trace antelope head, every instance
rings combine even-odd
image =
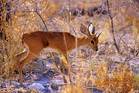
[[[88,27],[87,27],[82,24],[81,25],[80,29],[83,34],[87,35],[87,37],[86,44],[93,49],[93,50],[98,51],[98,39],[101,33],[99,34],[95,33],[95,28],[93,24],[91,22]]]

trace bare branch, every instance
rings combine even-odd
[[[39,13],[38,11],[35,11],[41,19],[45,27],[45,30],[48,31],[48,29],[45,23],[45,21]]]
[[[114,44],[116,49],[119,54],[120,52],[120,50],[118,44],[117,44],[115,36],[114,23],[113,18],[116,16],[112,16],[110,9],[109,0],[106,0],[107,8],[109,17],[111,21],[111,27],[112,29],[111,30]]]

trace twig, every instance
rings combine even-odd
[[[107,0],[106,1],[108,12],[109,17],[111,21],[111,27],[112,29],[111,30],[114,44],[116,49],[119,54],[120,52],[120,50],[118,44],[117,44],[115,36],[114,23],[113,18],[116,16],[112,16],[110,9],[109,1]]]
[[[98,16],[92,18],[91,21],[92,22],[94,20],[98,19],[102,14],[103,10],[102,9],[105,4],[105,0],[104,0],[100,6],[101,6],[101,11],[98,15]]]
[[[39,13],[38,11],[35,11],[41,19],[45,27],[46,31],[48,31],[48,29],[45,23],[45,21]]]

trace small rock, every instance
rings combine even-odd
[[[129,61],[130,65],[139,65],[139,59],[134,58]]]
[[[95,91],[92,93],[104,93],[106,92],[99,91]]]
[[[39,83],[34,83],[30,85],[29,88],[31,89],[35,89],[39,91],[41,91],[45,89],[43,85]]]

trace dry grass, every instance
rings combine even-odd
[[[74,85],[70,85],[70,84],[64,86],[60,89],[62,92],[63,93],[82,93],[86,92],[88,93],[92,93],[92,91],[105,91],[107,93],[136,93],[136,90],[137,92],[139,86],[138,85],[139,82],[137,78],[135,78],[135,74],[133,73],[131,69],[128,65],[118,64],[117,64],[115,69],[111,70],[108,69],[109,67],[108,63],[103,61],[99,61],[97,64],[91,63],[88,68],[89,69],[84,69],[83,67],[79,68],[83,70],[82,71],[78,71],[78,74],[75,75],[75,81]]]
[[[19,7],[23,6],[22,9],[18,8],[16,13],[11,12],[12,18],[12,24],[6,22],[6,16],[3,17],[3,24],[2,28],[5,29],[7,38],[6,40],[0,40],[0,82],[8,81],[7,86],[6,84],[6,89],[0,89],[0,92],[6,91],[7,93],[14,92],[14,90],[9,90],[16,86],[9,85],[11,80],[15,80],[18,78],[11,72],[12,66],[16,63],[13,56],[23,50],[23,46],[21,44],[21,39],[22,34],[28,32],[36,30],[44,30],[46,29],[44,25],[46,24],[48,28],[55,31],[66,31],[76,35],[74,31],[80,36],[79,27],[81,23],[87,24],[89,21],[94,22],[97,26],[97,30],[103,32],[100,38],[100,52],[96,55],[92,54],[93,57],[89,58],[86,56],[91,56],[90,51],[85,49],[86,48],[82,49],[86,52],[80,52],[78,56],[76,56],[81,58],[74,58],[77,60],[70,60],[71,64],[73,63],[78,65],[70,70],[75,69],[76,74],[73,73],[74,81],[74,85],[67,84],[62,86],[59,90],[59,92],[66,93],[92,93],[93,90],[104,91],[107,93],[136,93],[137,90],[139,90],[139,73],[135,73],[132,69],[132,66],[126,64],[130,63],[130,59],[138,59],[139,53],[139,26],[139,22],[136,16],[136,12],[132,11],[131,9],[127,10],[123,8],[118,13],[114,19],[116,32],[116,38],[119,43],[119,46],[121,53],[118,57],[118,59],[126,58],[125,60],[119,61],[118,64],[114,63],[117,58],[117,54],[114,47],[113,43],[111,39],[111,32],[109,31],[110,27],[109,20],[107,16],[99,16],[92,18],[87,16],[77,17],[69,22],[67,19],[61,19],[58,13],[58,17],[53,13],[50,14],[50,16],[55,15],[54,17],[50,17],[46,14],[53,12],[50,8],[54,8],[54,12],[57,7],[59,9],[66,8],[66,7],[67,1],[64,1],[64,7],[61,8],[61,4],[58,6],[55,6],[55,3],[51,2],[51,0],[47,0],[50,2],[43,3],[43,2],[39,3],[43,5],[38,8],[37,6],[38,11],[45,20],[45,24],[42,21],[40,17],[34,12],[25,12],[25,10],[32,11],[37,9],[30,6],[25,8],[25,6],[29,0],[25,0],[21,5],[15,5]],[[37,90],[24,90],[21,92],[33,92],[37,93]],[[113,10],[111,11],[118,11],[114,8],[118,5],[112,6]],[[30,2],[30,4],[36,6],[37,3]],[[112,0],[112,3],[116,2],[116,0]],[[82,7],[87,5],[86,2]],[[124,16],[127,12],[128,16]],[[6,9],[3,14],[7,12]],[[104,60],[109,58],[111,60]],[[130,15],[131,12],[134,15]],[[39,10],[39,8],[42,9],[43,10]],[[21,91],[20,89],[16,91]],[[47,5],[45,8],[45,4]],[[38,1],[33,0],[36,2]],[[121,1],[124,2],[124,0]],[[119,5],[120,6],[121,2]]]
[[[96,86],[109,93],[125,93],[134,92],[132,91],[136,90],[137,83],[135,79],[134,74],[131,69],[127,66],[122,64],[118,64],[116,68],[111,71],[108,70],[108,66],[105,64],[107,63],[101,62],[101,64],[99,64],[99,68],[97,65],[96,68],[97,66],[96,70],[94,67],[96,74],[96,75],[93,81]]]

